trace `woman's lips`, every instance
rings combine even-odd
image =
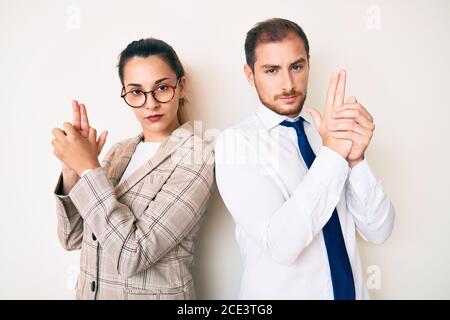
[[[152,122],[155,122],[159,120],[163,115],[153,115],[149,116],[145,119],[147,119]]]

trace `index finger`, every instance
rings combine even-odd
[[[344,104],[345,93],[346,79],[346,74],[345,70],[341,70],[339,74],[339,79],[336,90],[335,98],[333,106],[334,109]]]
[[[339,77],[338,73],[336,71],[332,76],[327,93],[327,95],[324,113],[327,115],[330,113],[333,107],[335,96],[336,89]]]
[[[90,126],[89,123],[86,108],[84,104],[80,104],[81,122],[81,131],[87,135],[88,135]]]
[[[80,110],[80,106],[77,100],[72,100],[73,119],[73,127],[74,125],[75,129],[80,130],[81,128],[81,119]]]

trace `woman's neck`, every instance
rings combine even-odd
[[[144,130],[144,142],[160,142],[164,141],[167,137],[171,135],[173,131],[177,129],[180,125],[178,121],[178,120],[169,126],[163,131],[157,132],[145,132]]]

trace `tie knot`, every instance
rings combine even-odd
[[[294,122],[289,121],[285,120],[279,124],[286,127],[292,127],[295,129],[298,136],[305,134],[303,123],[304,120],[301,116],[299,119]]]

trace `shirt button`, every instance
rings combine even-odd
[[[97,239],[94,233],[92,233],[92,240],[94,241],[98,240]]]
[[[95,281],[92,281],[91,284],[91,291],[94,292],[95,292],[95,289],[96,285]]]

